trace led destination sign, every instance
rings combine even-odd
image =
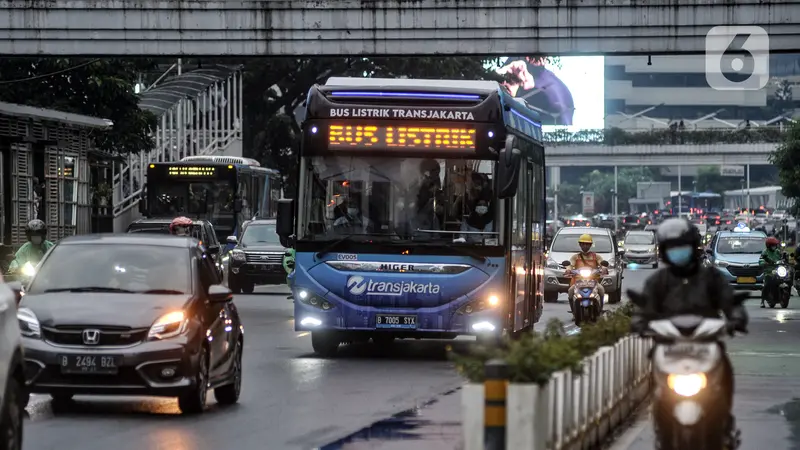
[[[172,166],[168,168],[168,176],[204,177],[212,177],[216,175],[216,167],[210,166]]]
[[[475,128],[455,127],[388,126],[376,125],[330,125],[328,132],[330,149],[382,149],[386,148],[395,149],[422,150],[464,150],[475,151],[476,147],[475,141],[476,133]]]

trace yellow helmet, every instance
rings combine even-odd
[[[583,243],[592,244],[593,242],[592,236],[588,234],[584,234],[580,236],[578,240],[579,243]]]

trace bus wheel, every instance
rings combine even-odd
[[[252,283],[245,283],[241,288],[243,293],[248,294],[252,294],[254,291],[255,285]]]
[[[311,341],[314,352],[320,356],[327,357],[336,356],[340,342],[339,336],[334,333],[322,331],[311,332]]]

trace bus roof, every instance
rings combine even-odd
[[[226,164],[239,164],[259,167],[262,165],[255,159],[233,156],[188,156],[181,159],[181,162],[193,162],[197,161],[212,162]]]
[[[415,90],[436,91],[440,91],[443,89],[455,89],[461,91],[469,91],[479,94],[489,94],[493,92],[497,92],[500,86],[496,81],[470,80],[444,80],[410,79],[371,78],[347,77],[331,77],[326,81],[325,86],[384,88],[393,91],[413,89]]]

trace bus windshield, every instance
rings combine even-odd
[[[495,162],[485,160],[382,157],[316,156],[304,159],[306,177],[302,186],[304,203],[300,208],[299,239],[316,241],[347,238],[378,242],[389,242],[409,239],[437,243],[479,245],[503,245],[494,225],[497,214],[493,185]]]
[[[148,183],[149,211],[151,216],[173,217],[181,215],[209,220],[217,228],[224,227],[227,222],[232,229],[233,221],[233,210],[234,186],[230,180],[187,181],[170,180],[163,183]]]

